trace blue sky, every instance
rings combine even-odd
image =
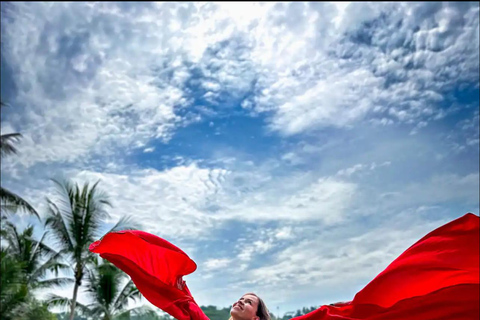
[[[22,132],[19,155],[2,161],[2,184],[24,196],[43,212],[46,196],[55,197],[51,177],[67,176],[79,182],[102,180],[100,185],[113,199],[112,220],[132,214],[145,230],[163,237],[184,249],[198,264],[197,272],[185,278],[199,304],[228,306],[244,292],[253,291],[264,297],[271,311],[283,313],[303,307],[349,300],[400,253],[431,230],[468,212],[479,213],[479,5],[473,3],[134,3],[2,3],[1,93],[10,106],[2,113],[2,133]],[[59,293],[71,296],[71,288],[62,288]]]

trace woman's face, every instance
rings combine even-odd
[[[233,304],[230,314],[236,320],[249,320],[258,318],[256,315],[258,309],[259,301],[257,297],[253,295],[249,294],[244,294],[238,301]]]

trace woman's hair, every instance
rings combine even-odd
[[[250,293],[252,292],[248,293],[245,293],[244,296],[248,294],[248,295],[252,295],[256,297],[257,297],[258,301],[259,301],[257,310],[256,315],[257,316],[259,317],[259,320],[271,320],[270,314],[265,303],[259,296],[254,293]],[[229,320],[233,320],[231,316]]]
[[[260,320],[271,320],[270,314],[267,307],[265,303],[259,296],[254,293],[246,293],[252,295],[258,298],[259,302],[257,311],[256,315],[258,316]]]

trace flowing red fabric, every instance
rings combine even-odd
[[[165,240],[154,235],[139,230],[129,230],[109,233],[101,239],[91,244],[89,249],[109,261],[128,274],[144,297],[154,305],[166,312],[178,320],[198,319],[203,320],[209,320],[196,303],[182,277],[193,272],[197,266],[182,250]]]
[[[376,277],[349,302],[333,305],[323,306],[308,314],[295,318],[295,320],[398,320],[402,319],[421,320],[463,320],[480,318],[480,290],[479,283],[480,237],[479,216],[469,213],[429,233],[409,248]],[[139,290],[150,302],[179,320],[204,320],[208,319],[197,305],[182,278],[196,269],[196,264],[180,249],[163,239],[141,231],[122,231],[110,233],[90,246],[91,251],[99,254],[130,275]]]
[[[462,217],[450,222],[429,233],[409,248],[395,260],[363,289],[357,293],[352,301],[334,306],[323,306],[318,309],[294,320],[328,320],[332,319],[353,320],[361,319],[376,320],[394,320],[398,319],[421,320],[455,320],[480,319],[480,289],[479,285],[480,243],[480,237],[479,216],[469,213]]]

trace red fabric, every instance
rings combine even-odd
[[[306,315],[294,319],[296,320],[365,319],[372,320],[417,319],[421,320],[480,319],[479,281],[480,241],[479,216],[469,213],[429,233],[409,248],[395,260],[363,289],[357,293],[352,301],[339,306],[324,306]]]
[[[476,320],[480,319],[479,308],[479,296],[480,288],[478,284],[466,284],[448,287],[428,294],[399,301],[398,303],[388,308],[383,308],[373,304],[365,304],[347,303],[338,307],[330,306],[323,306],[316,310],[308,314],[291,319],[300,320],[358,320],[362,319],[373,320]]]
[[[362,319],[375,320],[425,320],[480,319],[479,302],[479,247],[480,239],[479,216],[467,214],[433,231],[414,244],[395,260],[363,289],[357,293],[352,301],[332,306],[323,306],[316,310],[294,320],[358,320]],[[91,251],[99,254],[130,275],[132,279],[147,300],[179,320],[206,320],[207,318],[195,302],[182,278],[196,269],[196,265],[183,251],[166,241],[153,235],[139,231],[123,231],[110,233],[90,246]]]
[[[195,271],[197,265],[182,250],[163,239],[145,232],[133,230],[108,233],[100,240],[90,245],[90,251],[97,253],[103,258],[108,260],[128,274],[144,297],[154,305],[180,320],[201,319],[207,319],[192,297],[182,277]]]

